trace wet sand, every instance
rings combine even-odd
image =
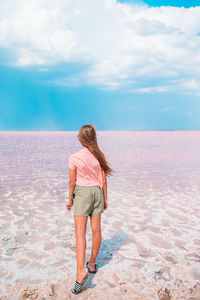
[[[1,153],[0,225],[1,229],[0,250],[0,299],[60,299],[143,299],[147,300],[156,299],[165,300],[200,299],[200,164],[198,139],[200,132],[176,132],[176,135],[170,132],[120,133],[120,142],[116,151],[112,144],[117,144],[119,132],[99,132],[99,139],[108,159],[117,172],[113,177],[108,179],[108,208],[102,215],[102,243],[97,260],[98,272],[90,277],[79,295],[69,293],[74,284],[76,267],[75,242],[73,212],[68,212],[65,206],[65,202],[68,196],[68,155],[80,148],[78,142],[73,145],[76,133],[0,133]],[[91,238],[90,220],[88,219],[86,240],[87,238],[86,262],[89,258],[91,249]],[[185,136],[191,143],[181,148]],[[161,147],[165,139],[165,148]],[[145,149],[145,145],[152,145]]]

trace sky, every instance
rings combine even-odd
[[[77,131],[82,125],[93,122],[98,130],[200,130],[200,24],[199,20],[200,10],[200,1],[160,1],[148,0],[144,1],[88,0],[58,0],[54,1],[40,0],[10,0],[0,1],[0,131]]]

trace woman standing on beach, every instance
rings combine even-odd
[[[79,131],[78,138],[83,148],[77,152],[70,155],[69,160],[69,200],[66,204],[68,210],[70,211],[74,203],[74,214],[76,243],[76,259],[77,263],[76,276],[76,281],[72,293],[78,294],[88,277],[89,273],[96,273],[97,269],[96,268],[97,266],[95,262],[98,254],[102,239],[101,232],[101,214],[107,207],[107,182],[106,175],[112,175],[113,170],[109,166],[104,154],[99,148],[97,142],[96,130],[93,124],[86,124],[81,127]],[[84,268],[85,260],[86,240],[85,236],[88,216],[90,216],[90,220],[92,233],[92,248],[90,260],[86,264],[88,274]]]

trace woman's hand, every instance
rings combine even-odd
[[[70,211],[73,205],[73,200],[68,200],[70,201],[66,202],[66,204],[68,211]]]

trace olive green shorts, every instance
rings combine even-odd
[[[104,209],[104,197],[103,190],[101,187],[95,186],[82,186],[76,185],[73,194],[74,212],[74,216],[94,216],[103,213]]]

